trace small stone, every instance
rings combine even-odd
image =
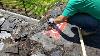
[[[7,31],[1,31],[0,36],[0,38],[5,39],[10,37],[11,35],[12,34],[5,32]]]
[[[0,12],[0,18],[4,17],[3,16]]]
[[[4,43],[2,41],[0,44],[0,51],[3,49],[4,45]]]

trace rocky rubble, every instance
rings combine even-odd
[[[1,44],[4,43],[4,45],[1,45],[4,47],[1,47],[2,49],[0,53],[1,53],[0,55],[2,56],[7,55],[5,56],[9,55],[8,56],[14,55],[13,56],[17,55],[15,56],[27,56],[36,55],[38,53],[39,56],[43,55],[44,56],[55,56],[57,53],[57,56],[60,55],[62,55],[63,51],[63,49],[66,45],[66,47],[69,47],[73,44],[71,43],[70,42],[65,40],[62,38],[63,39],[58,41],[60,42],[54,40],[53,38],[49,38],[48,36],[42,34],[41,31],[41,29],[43,32],[43,29],[42,29],[41,28],[46,27],[46,25],[45,27],[46,23],[43,25],[37,26],[38,24],[38,19],[37,21],[32,19],[24,18],[26,16],[20,16],[7,11],[1,10],[0,13],[3,14],[3,18],[5,18],[5,20],[3,20],[3,24],[1,25],[1,40],[2,40]],[[38,32],[39,30],[40,32],[35,34],[36,30]],[[4,35],[6,34],[5,33],[9,35],[5,36]],[[4,37],[2,37],[3,34]],[[2,33],[5,32],[4,34]],[[35,29],[34,27],[35,25]],[[40,30],[38,29],[40,28]]]
[[[74,30],[75,36],[71,38],[72,37],[69,37],[65,34],[62,35],[59,40],[55,40],[55,39],[49,36],[43,34],[42,31],[45,31],[46,27],[48,26],[47,23],[39,24],[39,20],[38,20],[24,16],[14,13],[0,9],[0,14],[4,15],[2,16],[4,17],[0,18],[0,23],[4,23],[2,24],[1,25],[0,41],[0,56],[82,56],[82,55],[79,39],[78,35]],[[86,48],[88,56],[99,56],[100,54],[100,49],[89,47],[91,46],[86,46]],[[71,29],[67,28],[66,28],[63,33],[68,33],[69,35],[73,34],[69,31]],[[56,15],[54,14],[52,17],[53,17]],[[1,19],[4,18],[3,20]]]

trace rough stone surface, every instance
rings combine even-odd
[[[4,38],[0,38],[0,42],[3,42],[4,43],[4,47],[3,48],[0,52],[0,56],[82,56],[81,48],[78,35],[77,30],[77,29],[72,28],[71,30],[73,31],[71,32],[67,27],[64,31],[59,40],[55,40],[55,39],[49,36],[44,35],[43,36],[42,31],[45,31],[45,27],[47,27],[47,23],[42,24],[38,23],[40,21],[38,20],[37,20],[24,16],[10,12],[2,10],[3,9],[0,9],[0,13],[4,15],[3,18],[5,18],[4,22],[1,26],[1,28],[0,30],[6,31],[4,32],[11,34],[11,36],[7,36],[3,39]],[[88,56],[99,56],[100,54],[100,42],[98,41],[97,40],[100,40],[100,38],[97,37],[100,36],[100,35],[98,32],[97,34],[92,36],[87,36],[92,38],[87,39],[89,38],[84,38],[86,45],[85,45],[87,53]],[[71,36],[72,36],[72,33],[73,32],[76,35],[73,37],[69,37],[68,38],[68,33]],[[55,14],[51,17],[55,17],[56,16]],[[96,40],[93,38],[91,37],[96,37]],[[56,13],[58,12],[53,11]],[[51,15],[53,13],[52,11]],[[98,45],[95,44],[99,43],[98,44]],[[64,34],[65,33],[67,34]]]

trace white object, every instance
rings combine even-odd
[[[3,18],[0,18],[0,26],[5,20],[5,18],[1,17]]]
[[[0,36],[0,38],[5,39],[11,36],[11,34],[6,32],[7,31],[1,31]]]
[[[52,22],[54,22],[54,18],[50,18],[48,22],[54,23]]]
[[[2,41],[0,44],[0,51],[3,49],[4,45],[4,43]]]
[[[4,17],[2,16],[4,15],[0,14],[0,18]]]

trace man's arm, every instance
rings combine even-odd
[[[54,23],[58,24],[66,21],[67,23],[67,19],[68,17],[61,15],[59,16],[55,19],[54,18]]]
[[[67,3],[65,8],[62,14],[63,15],[58,16],[54,21],[54,23],[58,24],[59,23],[66,21],[68,18],[68,17],[72,16],[79,11],[76,9],[81,9],[79,8],[83,6],[82,3],[83,3],[82,0],[69,0],[68,3]]]

